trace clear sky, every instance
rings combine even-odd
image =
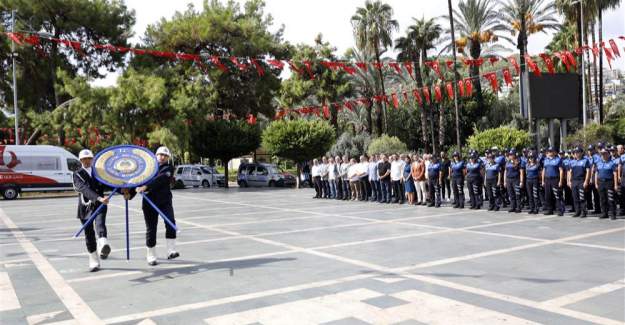
[[[337,48],[340,55],[348,48],[354,46],[354,42],[350,20],[356,9],[364,4],[364,0],[266,0],[266,12],[272,15],[274,19],[274,28],[278,29],[281,25],[285,25],[284,39],[294,44],[301,43],[312,44],[315,37],[318,33],[322,33],[324,38]],[[134,27],[134,35],[133,42],[139,42],[147,26],[156,22],[163,17],[170,18],[175,11],[184,11],[191,2],[198,9],[202,7],[203,0],[126,0],[128,7],[135,10],[137,21]],[[400,29],[392,38],[400,36],[411,23],[413,17],[438,17],[447,14],[447,0],[386,0],[385,2],[393,7],[395,19],[399,21]],[[625,34],[625,0],[619,8],[604,13],[603,20],[604,39],[607,40]],[[551,34],[541,34],[530,35],[529,42],[529,53],[534,54],[542,53],[551,38]],[[114,84],[118,74],[113,72],[103,79],[94,81],[94,85],[107,86]],[[625,69],[625,56],[621,56],[616,65],[621,69]],[[452,0],[453,6],[457,5],[460,0]],[[513,48],[509,43],[504,45]],[[619,48],[623,48],[621,40]],[[236,0],[243,4],[243,0]],[[444,25],[446,21],[439,21]]]

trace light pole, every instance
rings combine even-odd
[[[15,42],[11,42],[12,69],[13,83],[13,91],[14,111],[14,115],[15,123],[14,121],[15,131],[15,145],[20,145],[19,134],[19,112],[17,100],[17,94],[16,71],[16,63]],[[15,32],[15,10],[12,10],[11,15],[11,33]]]
[[[571,3],[574,4],[579,4],[580,8],[580,19],[582,27],[581,29],[580,42],[582,50],[581,59],[582,88],[582,101],[583,113],[582,111],[583,126],[586,127],[587,123],[587,115],[586,92],[586,85],[585,72],[584,47],[584,41],[585,37],[584,28],[585,30],[583,7],[582,0],[577,0]]]
[[[455,114],[456,130],[456,135],[457,141],[458,151],[462,151],[461,142],[459,126],[459,120],[458,95],[458,89],[457,91],[458,83],[458,74],[456,65],[457,61],[456,52],[455,36],[453,14],[451,0],[448,0],[448,6],[450,22],[450,30],[451,34],[452,50],[454,62],[454,82],[453,86],[454,96]]]

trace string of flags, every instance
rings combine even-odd
[[[189,61],[204,69],[211,67],[219,70],[223,73],[233,73],[254,69],[260,78],[268,71],[279,73],[286,68],[304,78],[316,79],[326,69],[334,71],[340,70],[352,76],[359,71],[367,72],[371,69],[389,69],[401,75],[405,72],[414,80],[413,73],[416,67],[412,61],[371,61],[367,62],[331,61],[303,61],[281,60],[273,58],[225,57],[207,54],[195,54],[118,46],[107,44],[93,44],[45,36],[44,40],[54,42],[81,55],[85,55],[85,50],[91,48],[96,50],[122,54],[147,55],[170,60]],[[596,57],[604,54],[611,69],[613,60],[621,57],[620,50],[614,38],[599,44],[587,45],[571,50],[564,50],[551,53],[541,53],[537,56],[525,55],[523,59],[513,56],[502,58],[494,56],[475,58],[459,58],[466,67],[480,67],[489,63],[492,68],[498,61],[506,61],[508,65],[498,70],[484,73],[476,78],[483,78],[489,82],[494,93],[500,91],[500,78],[508,87],[513,84],[513,74],[519,76],[522,64],[537,76],[542,76],[540,61],[548,73],[555,74],[558,61],[568,73],[576,69],[578,57],[589,51]],[[454,99],[454,81],[446,80],[445,72],[453,72],[454,64],[452,60],[431,60],[425,62],[425,66],[434,72],[439,79],[434,84],[403,91],[377,95],[370,98],[359,98],[338,102],[323,104],[319,106],[309,106],[292,109],[284,108],[278,110],[274,118],[279,119],[291,112],[305,115],[313,114],[330,118],[330,106],[339,111],[345,108],[352,111],[357,104],[368,105],[372,102],[384,102],[396,108],[399,107],[400,95],[407,102],[410,96],[420,105],[443,101],[443,97]],[[5,32],[4,34],[12,41],[19,45],[32,45],[39,53],[43,53],[42,39],[39,35],[19,32]],[[472,97],[474,77],[462,78],[457,83],[459,97]],[[248,123],[256,123],[256,117],[251,114],[247,116]],[[625,42],[625,35],[616,38]]]

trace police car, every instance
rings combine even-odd
[[[183,188],[189,186],[197,187],[201,186],[205,188],[216,187],[218,186],[223,187],[225,183],[225,176],[219,173],[212,167],[205,165],[178,165],[174,174],[175,182],[175,188]]]

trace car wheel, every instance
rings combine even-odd
[[[185,187],[183,182],[181,180],[177,180],[174,187],[177,189],[183,189]]]
[[[17,198],[19,194],[19,190],[15,187],[8,187],[3,190],[2,195],[5,199],[10,200],[16,199]]]
[[[240,181],[240,185],[239,183],[240,187],[248,188],[246,187],[248,187],[248,183],[245,181]]]
[[[275,180],[274,182],[273,180],[269,182],[268,186],[271,187],[275,187],[276,185]]]
[[[210,186],[210,182],[209,184],[208,180],[203,180],[202,183],[202,187],[205,188],[209,188]]]

